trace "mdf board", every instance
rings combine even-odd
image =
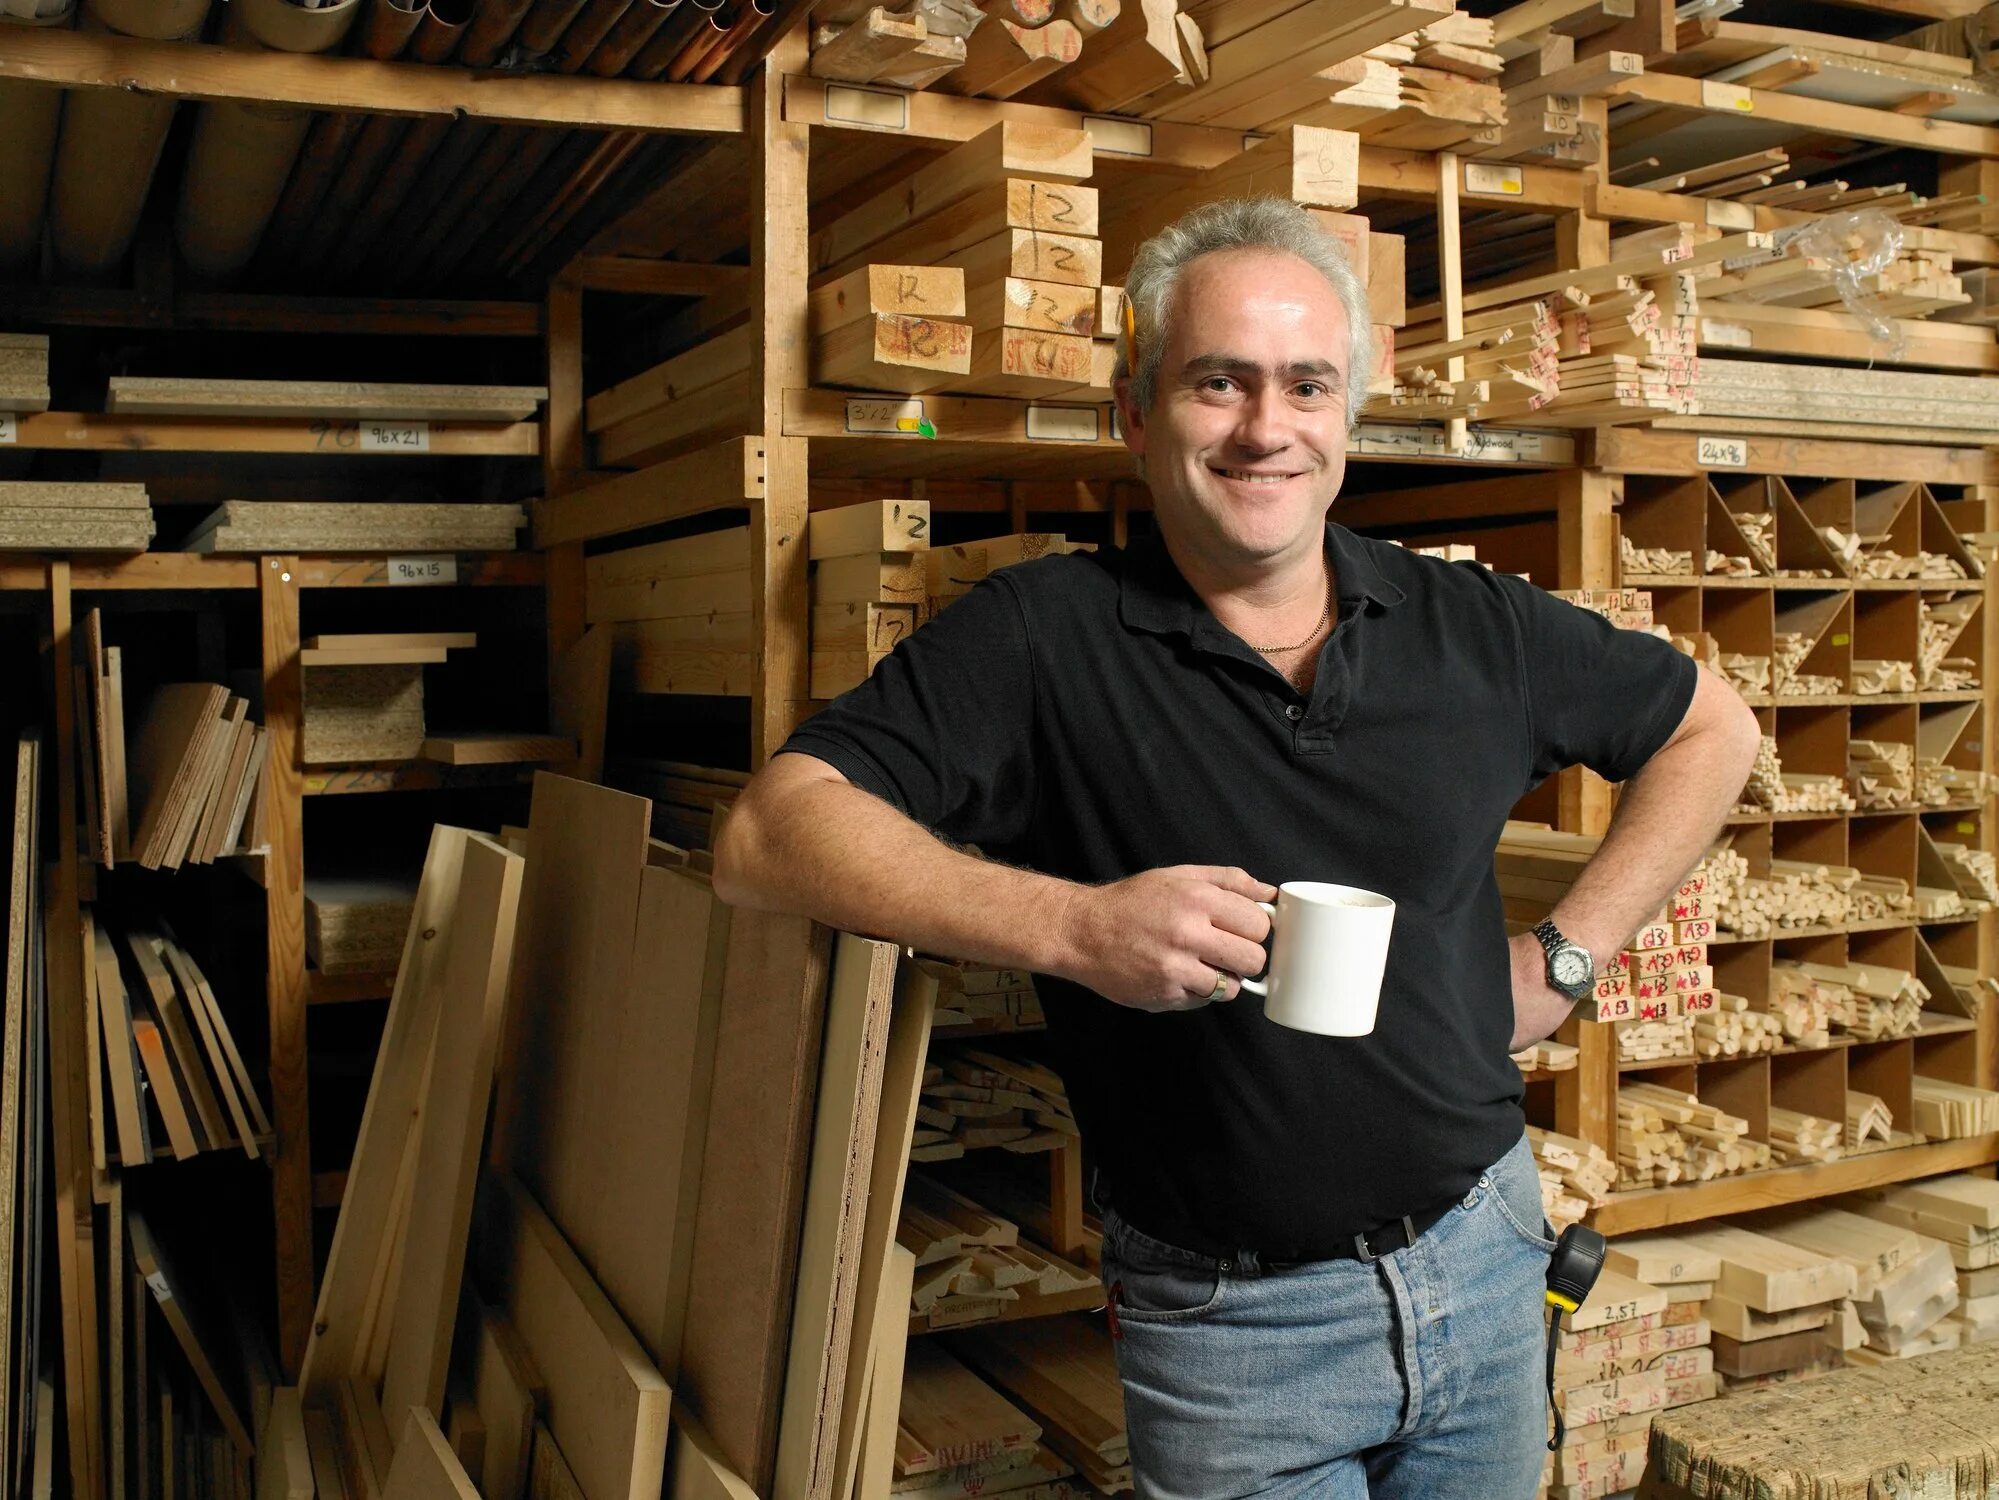
[[[462,1287],[460,1322],[469,1343],[465,1377],[484,1429],[480,1484],[487,1500],[520,1500],[526,1492],[536,1415],[542,1396],[539,1379],[516,1333],[502,1314],[485,1304],[468,1284]]]
[[[315,1500],[315,1485],[302,1405],[295,1387],[282,1387],[274,1391],[256,1457],[256,1500]]]
[[[145,1216],[135,1208],[128,1210],[127,1220],[134,1260],[167,1324],[229,1439],[246,1455],[254,1453],[255,1445],[236,1398],[209,1352],[218,1346],[199,1309],[188,1304],[186,1282],[163,1257]]]
[[[831,933],[801,918],[738,910],[732,915],[713,1076],[729,1083],[710,1099],[681,1355],[680,1389],[708,1427],[728,1465],[761,1494],[770,1494],[775,1443],[823,1018]]]
[[[710,1435],[695,1416],[683,1406],[677,1406],[673,1414],[668,1477],[664,1500],[758,1500],[757,1493],[724,1462]]]
[[[480,1279],[510,1316],[547,1392],[547,1425],[571,1465],[586,1500],[657,1500],[663,1479],[671,1392],[637,1341],[546,1214],[511,1176],[489,1170],[482,1178],[474,1245]]]
[[[382,1500],[481,1500],[478,1493],[431,1414],[420,1407],[411,1407],[382,1489]]]
[[[488,765],[571,760],[576,754],[576,742],[560,736],[499,731],[484,731],[425,736],[420,752],[423,759],[450,765]]]
[[[382,1403],[387,1412],[415,1406],[434,1412],[442,1408],[466,1242],[503,1005],[513,951],[523,859],[482,836],[467,833],[459,882],[438,979],[437,1041],[417,1140],[414,1190],[391,1318],[391,1333],[382,1385]]]
[[[128,764],[129,795],[141,811],[139,825],[132,834],[134,850],[142,855],[154,846],[161,826],[178,807],[177,797],[185,794],[192,769],[193,751],[209,724],[216,720],[229,695],[223,687],[206,683],[172,683],[160,688],[150,705]]]
[[[842,1411],[868,1211],[898,951],[891,945],[843,933],[836,939],[826,1016],[777,1457],[775,1496],[830,1500],[835,1485]]]
[[[382,1279],[392,1243],[407,1138],[421,1110],[442,992],[439,984],[448,947],[423,935],[446,930],[456,905],[469,834],[438,824],[433,831],[401,958],[314,1315],[312,1331],[299,1373],[299,1387],[308,1406],[328,1404],[338,1383],[357,1369],[371,1330],[370,1298]]]

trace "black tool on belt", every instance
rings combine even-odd
[[[1603,1235],[1580,1225],[1572,1225],[1563,1232],[1550,1258],[1546,1281],[1545,1299],[1551,1308],[1547,1338],[1547,1381],[1554,1432],[1547,1445],[1551,1452],[1560,1450],[1566,1431],[1555,1391],[1556,1363],[1563,1312],[1574,1313],[1582,1306],[1598,1278],[1608,1249]]]

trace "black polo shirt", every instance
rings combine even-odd
[[[1462,1193],[1521,1135],[1523,1083],[1507,1052],[1513,1021],[1509,956],[1492,856],[1505,819],[1523,793],[1555,770],[1580,762],[1615,782],[1632,776],[1678,727],[1694,691],[1695,664],[1658,639],[1616,627],[1519,579],[1423,557],[1328,525],[1339,612],[1307,696],[1221,624],[1181,577],[1161,543],[1043,559],[998,571],[902,643],[866,682],[802,725],[783,749],[811,754],[936,832],[1009,863],[1093,884],[1172,864],[1239,865],[1263,881],[1333,881],[1380,891],[1398,902],[1376,1028],[1364,1039],[1323,1038],[1276,1025],[1253,996],[1170,1014],[1128,1009],[1061,978],[1036,977],[1062,1073],[1110,1197],[1133,1225],[1170,1242],[1223,1255],[1241,1247],[1314,1258],[1350,1245],[1353,1236]]]

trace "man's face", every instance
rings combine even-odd
[[[1276,251],[1248,250],[1210,253],[1187,266],[1176,289],[1152,410],[1138,413],[1122,386],[1118,393],[1128,445],[1141,459],[1161,521],[1207,552],[1235,563],[1274,560],[1309,546],[1316,549],[1327,511],[1343,481],[1347,435],[1348,328],[1343,306],[1322,275],[1301,259]]]

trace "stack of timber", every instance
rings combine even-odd
[[[1796,969],[1773,969],[1762,1007],[1766,1013],[1777,1018],[1784,1040],[1799,1047],[1822,1047],[1828,1045],[1834,1007],[1832,1001],[1821,989],[1816,980]]]
[[[1717,1258],[1712,1292],[1702,1306],[1713,1333],[1714,1365],[1721,1393],[1826,1374],[1845,1365],[1847,1352],[1860,1344],[1864,1331],[1852,1304],[1858,1276],[1848,1260],[1732,1224],[1709,1221],[1672,1231],[1677,1240]]]
[[[583,414],[598,467],[638,467],[741,431],[748,413],[751,348],[749,326],[745,323],[689,348],[589,398]]]
[[[1962,895],[1969,901],[1999,904],[1999,857],[1962,843],[1936,838],[1932,843],[1948,868]]]
[[[1749,861],[1725,840],[1703,860],[1696,872],[1706,877],[1708,895],[1718,930],[1751,939],[1767,935],[1772,925],[1772,920],[1759,901],[1753,899],[1760,891],[1760,883],[1751,879]],[[1774,749],[1774,742],[1766,737],[1764,744]]]
[[[751,684],[751,599],[749,530],[738,527],[593,555],[586,564],[585,622],[612,632],[611,682],[622,690],[641,693],[691,693],[748,695]]]
[[[927,588],[920,586],[931,545],[930,508],[926,501],[883,500],[811,513],[807,536],[810,577],[810,691],[813,698],[830,699],[857,685],[928,617]]]
[[[1653,1414],[1668,1408],[1709,1399],[1716,1393],[1706,1330],[1698,1300],[1673,1301],[1667,1289],[1640,1281],[1624,1270],[1606,1266],[1581,1308],[1566,1317],[1557,1342],[1553,1398],[1567,1429],[1563,1447],[1544,1462],[1543,1481],[1549,1495],[1568,1500],[1608,1494],[1634,1486],[1644,1468],[1646,1436]]]
[[[1865,810],[1882,810],[1910,807],[1915,800],[1915,748],[1913,744],[1852,738],[1848,745],[1848,784],[1858,808]]]
[[[820,6],[811,31],[812,56],[808,71],[815,77],[853,83],[873,83],[919,90],[961,67],[967,59],[967,37],[985,21],[985,12],[963,0],[952,4],[891,10],[879,5],[842,4]],[[1053,12],[1044,7],[1044,18]]]
[[[1929,988],[1911,972],[1879,964],[1824,964],[1782,959],[1773,964],[1772,974],[1800,975],[1815,982],[1831,1007],[1832,1024],[1865,1042],[1914,1035],[1920,1032],[1923,1005],[1931,998]]]
[[[1732,430],[1781,436],[1943,444],[1980,442],[1999,425],[1999,384],[1981,377],[1720,359],[1703,359],[1693,391],[1703,421],[1726,418]]]
[[[1695,245],[1691,231],[1683,230],[1664,246],[1651,246],[1604,266],[1468,289],[1462,296],[1461,332],[1453,339],[1441,303],[1412,308],[1399,340],[1402,350],[1425,349],[1432,358],[1476,358],[1463,368],[1464,385],[1433,389],[1448,399],[1434,414],[1488,420],[1531,419],[1538,424],[1593,426],[1691,412],[1697,367],[1694,351],[1698,273],[1731,257],[1757,261],[1770,255],[1770,236],[1755,231]],[[1524,347],[1512,354],[1509,346],[1525,338]]]
[[[0,481],[0,547],[8,550],[144,552],[156,530],[145,485],[132,483],[41,481]]]
[[[131,1166],[149,1164],[163,1141],[177,1160],[205,1151],[241,1148],[248,1156],[259,1156],[259,1137],[269,1137],[271,1124],[211,984],[197,962],[163,925],[113,927],[86,908],[84,990],[94,1052],[101,1042],[104,1082],[91,1089],[92,1144],[101,1161]]]
[[[407,632],[383,634],[324,635],[307,638],[300,659],[303,667],[301,760],[307,765],[412,760],[423,755],[426,742],[423,666],[445,662],[449,650],[474,647],[477,636],[464,632]]]
[[[1030,974],[1022,970],[999,969],[963,961],[951,963],[933,959],[919,959],[918,963],[937,985],[937,1007],[933,1021],[933,1033],[940,1039],[962,1036],[1001,1034],[1045,1029],[1045,1016]]]
[[[1526,1130],[1540,1178],[1544,1211],[1558,1231],[1580,1221],[1593,1209],[1607,1202],[1616,1178],[1616,1164],[1597,1145],[1530,1124]]]
[[[523,387],[114,376],[109,381],[106,410],[113,414],[174,416],[185,415],[268,419],[417,421],[471,424],[515,423],[533,416],[548,396],[545,387]]]
[[[1692,549],[1642,548],[1632,543],[1629,537],[1620,535],[1620,556],[1625,576],[1643,575],[1688,576],[1693,572]]]
[[[1061,7],[1080,33],[1082,55],[1037,81],[1031,81],[1015,96],[1029,102],[1100,112],[1137,113],[1149,103],[1162,103],[1207,80],[1211,70],[1203,29],[1189,7],[1172,0],[1093,0]],[[1019,20],[1021,11],[1031,9],[1032,0],[1015,0],[1008,19]]]
[[[439,824],[433,830],[416,901],[422,919],[410,922],[299,1380],[298,1397],[305,1409],[328,1414],[343,1462],[367,1490],[397,1487],[396,1473],[434,1451],[427,1439],[414,1449],[397,1415],[419,1410],[434,1427],[444,1419],[454,1333],[460,1321],[465,1264],[523,875],[523,859],[478,833]],[[480,1243],[501,1267],[492,1274],[550,1278],[531,1233],[515,1241]],[[503,1190],[495,1186],[486,1214],[519,1233]]]
[[[924,558],[927,619],[975,588],[982,579],[1003,568],[1041,558],[1095,550],[1094,544],[1071,541],[1061,533],[1020,533],[946,547],[931,547]]]
[[[1798,669],[1813,652],[1818,643],[1816,634],[1779,630],[1773,637],[1774,662],[1773,671],[1773,688],[1776,695],[1793,697],[1836,696],[1845,690],[1840,678],[1834,675],[1801,673]]]
[[[117,859],[130,859],[130,814],[121,647],[105,644],[101,609],[93,607],[85,614],[83,631],[72,633],[79,771],[86,850],[96,862],[109,868]],[[223,834],[234,846],[263,847],[258,815],[263,803],[254,784],[249,797],[256,804],[237,824],[233,804]],[[248,750],[255,780],[260,783],[267,770],[263,728],[251,725],[255,737]]]
[[[897,1242],[914,1257],[915,1271],[908,1313],[917,1327],[937,1329],[991,1321],[1009,1316],[1023,1301],[1085,1291],[1097,1284],[1092,1273],[1043,1248],[1022,1241],[1018,1224],[929,1177],[910,1173],[896,1231]]]
[[[0,412],[31,413],[47,411],[50,401],[48,378],[49,339],[43,335],[0,333]]]
[[[1999,1336],[1999,1188],[1991,1179],[1965,1174],[1864,1191],[1838,1200],[1840,1206],[1870,1219],[1913,1231],[1943,1243],[1956,1274],[1959,1299],[1954,1319],[1963,1343],[1987,1342]]]
[[[1579,1054],[1577,1047],[1567,1044],[1545,1040],[1511,1055],[1523,1074],[1547,1073],[1572,1070],[1578,1066]]]
[[[1603,618],[1619,628],[1636,630],[1651,634],[1659,633],[1653,615],[1652,592],[1646,589],[1621,588],[1605,590],[1552,590],[1553,596]]]
[[[1913,1357],[1957,1346],[1957,1331],[1950,1321],[1959,1301],[1956,1273],[1946,1243],[1909,1229],[1839,1208],[1803,1205],[1765,1212],[1743,1222],[1756,1232],[1805,1251],[1833,1256],[1850,1264],[1856,1277],[1852,1305],[1865,1332],[1865,1343],[1847,1353],[1858,1364]]]
[[[1682,1015],[1670,1019],[1618,1021],[1613,1023],[1618,1063],[1622,1065],[1666,1059],[1687,1059],[1695,1056],[1695,1030],[1697,1017]]]
[[[306,954],[319,971],[328,974],[383,974],[392,972],[405,946],[405,937],[422,888],[415,882],[386,878],[308,875],[304,884]]]
[[[506,504],[241,501],[231,499],[205,518],[181,543],[180,550],[198,553],[234,553],[444,551],[512,551],[526,514],[519,506]]]
[[[1781,1162],[1818,1161],[1835,1161],[1844,1157],[1845,1121],[1826,1119],[1773,1105],[1769,1111],[1771,1144],[1774,1157]]]
[[[1956,1139],[1989,1134],[1999,1129],[1999,1093],[1952,1081],[1918,1075],[1914,1080],[1912,1124],[1917,1131],[1930,1140]]]
[[[1751,1055],[1779,1050],[1783,1043],[1782,1021],[1777,1017],[1756,1010],[1746,997],[1717,992],[1710,1010],[1690,1016],[1692,1053],[1702,1060]]]
[[[970,373],[975,330],[968,317],[964,270],[960,267],[869,264],[814,292],[807,303],[812,330],[814,379],[817,384],[916,394],[964,383]],[[1095,312],[1095,296],[1091,289],[1036,287],[1008,275],[992,306],[1002,316],[1052,330],[1065,319],[1084,318],[1086,335]]]
[[[1042,1429],[1037,1423],[955,1357],[936,1339],[911,1340],[905,1357],[897,1420],[892,1493],[904,1495],[947,1497],[1032,1491],[1074,1472],[1041,1444]]]
[[[956,1159],[967,1150],[997,1145],[1018,1154],[1063,1149],[1075,1144],[1080,1134],[1069,1105],[1066,1088],[1058,1074],[1038,1064],[981,1050],[953,1050],[926,1068],[910,1159],[918,1161]]]
[[[94,797],[100,809],[118,807],[128,799],[117,783],[123,780],[135,815],[130,837],[131,857],[144,867],[178,869],[184,862],[209,863],[222,854],[248,852],[263,845],[264,803],[269,771],[265,729],[247,720],[248,702],[211,683],[169,683],[157,690],[140,722],[123,775],[114,763]],[[100,828],[97,847],[105,849],[104,830]]]
[[[1620,1188],[1666,1186],[1679,1181],[1698,1181],[1765,1168],[1772,1164],[1769,1145],[1749,1138],[1749,1123],[1691,1095],[1657,1085],[1624,1081],[1617,1092]]]
[[[1505,92],[1505,124],[1483,131],[1474,139],[1480,159],[1527,161],[1579,168],[1601,162],[1605,145],[1601,125],[1584,115],[1582,100],[1600,97],[1619,81],[1642,73],[1644,60],[1641,54],[1609,50],[1577,63],[1575,38],[1546,28],[1536,33],[1533,45],[1518,37],[1509,39],[1509,59],[1500,80]],[[1613,241],[1613,254],[1626,247]]]
[[[950,1339],[952,1351],[1040,1424],[1044,1444],[1100,1492],[1115,1493],[1133,1489],[1122,1392],[1108,1328],[1095,1316],[1079,1314],[1003,1324],[957,1334]]]
[[[1925,597],[1920,602],[1920,641],[1918,667],[1920,689],[1928,691],[1955,691],[1979,687],[1979,667],[1974,659],[1951,656],[1951,650],[1983,603],[1975,594],[1939,600]]]

